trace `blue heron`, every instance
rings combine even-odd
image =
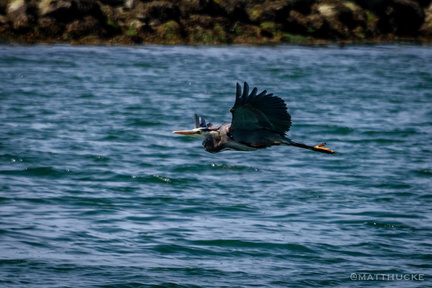
[[[272,94],[267,94],[266,90],[258,94],[258,89],[255,87],[249,95],[249,86],[245,81],[243,90],[238,82],[236,86],[236,99],[234,105],[230,111],[232,114],[232,122],[223,124],[219,126],[215,126],[208,122],[202,117],[195,114],[195,128],[191,130],[175,131],[172,133],[192,136],[203,139],[202,145],[207,152],[216,153],[226,150],[247,151],[252,151],[276,145],[288,145],[334,155],[334,151],[323,147],[325,143],[312,146],[293,141],[286,136],[291,126],[291,115],[288,113],[286,104],[282,99]]]

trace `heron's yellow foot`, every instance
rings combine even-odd
[[[328,151],[326,152],[333,154],[336,152],[330,149],[322,147],[326,145],[326,143],[322,143],[320,144],[319,144],[313,147],[320,150]]]

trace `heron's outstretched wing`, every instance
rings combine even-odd
[[[234,105],[231,110],[232,116],[231,133],[235,139],[243,136],[238,133],[247,133],[247,131],[265,130],[283,135],[290,130],[291,123],[291,117],[287,110],[287,107],[284,101],[280,98],[267,93],[266,89],[258,95],[255,87],[249,95],[249,86],[245,81],[243,92],[239,83],[236,86],[236,100]]]

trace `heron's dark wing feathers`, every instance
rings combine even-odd
[[[235,138],[236,130],[242,133],[247,130],[265,129],[282,135],[289,131],[291,124],[291,116],[287,111],[287,107],[284,101],[280,98],[271,94],[267,94],[266,90],[257,95],[257,88],[254,88],[249,95],[249,86],[245,81],[243,92],[239,83],[237,83],[236,90],[236,100],[234,105],[231,110],[232,116],[231,133]]]

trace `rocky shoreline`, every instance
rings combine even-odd
[[[407,41],[432,42],[432,0],[255,0],[184,0],[162,1],[134,0],[0,0],[0,42],[35,43],[106,44],[205,44],[209,45],[286,43],[307,44],[324,42],[359,43]]]

